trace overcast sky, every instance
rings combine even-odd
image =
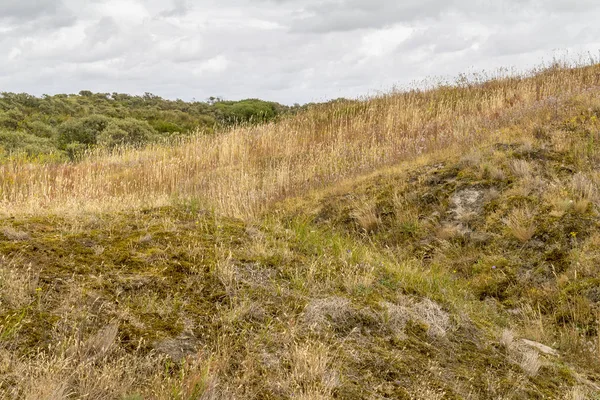
[[[341,97],[355,97],[387,90],[394,85],[402,86],[429,76],[446,76],[468,71],[493,70],[501,66],[525,69],[568,50],[572,57],[588,51],[598,58],[600,46],[600,1],[592,0],[315,0],[0,0],[0,91],[26,92],[34,94],[76,93],[83,89],[103,92],[152,93],[168,98],[204,100],[210,96],[220,96],[229,99],[256,97],[292,104]]]

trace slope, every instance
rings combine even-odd
[[[598,267],[600,259],[598,171],[600,122],[599,90],[592,86],[560,98],[544,98],[505,114],[492,126],[481,126],[481,142],[423,154],[410,160],[347,179],[298,197],[288,196],[255,218],[232,218],[193,199],[178,199],[168,205],[72,214],[59,212],[13,213],[0,220],[0,391],[5,398],[85,398],[136,399],[259,398],[522,399],[578,399],[599,397]]]

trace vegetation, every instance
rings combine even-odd
[[[5,398],[178,399],[388,398],[393,399],[600,399],[600,349],[598,277],[600,261],[599,210],[600,64],[577,68],[555,66],[526,77],[514,77],[387,95],[359,102],[340,101],[309,108],[276,123],[237,127],[219,135],[201,135],[142,148],[115,143],[115,151],[96,150],[72,164],[13,157],[0,165],[0,392]],[[100,127],[106,120],[94,116],[82,127]]]
[[[89,91],[82,91],[77,95],[56,95],[39,98],[26,94],[0,93],[0,158],[22,153],[32,158],[38,157],[59,159],[69,157],[73,159],[83,152],[98,144],[105,145],[109,148],[123,144],[138,145],[188,134],[199,130],[207,134],[221,128],[238,124],[270,122],[297,109],[271,102],[249,99],[235,102],[212,98],[206,102],[185,102],[181,100],[172,101],[147,93],[141,97],[124,94],[93,93]]]

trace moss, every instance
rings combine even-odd
[[[6,338],[15,349],[17,349],[19,354],[23,356],[32,356],[36,354],[38,349],[45,349],[51,345],[52,336],[51,335],[54,324],[58,321],[59,317],[46,311],[42,311],[31,308],[28,308],[23,315],[21,312],[13,322],[16,322],[11,337]]]

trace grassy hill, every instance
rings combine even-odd
[[[332,399],[600,399],[600,220],[599,215],[600,65],[576,68],[555,66],[524,77],[505,78],[387,95],[363,101],[333,103],[305,110],[293,118],[258,126],[237,127],[221,135],[192,137],[173,144],[95,152],[76,163],[37,163],[15,157],[0,165],[0,397],[18,399]]]

